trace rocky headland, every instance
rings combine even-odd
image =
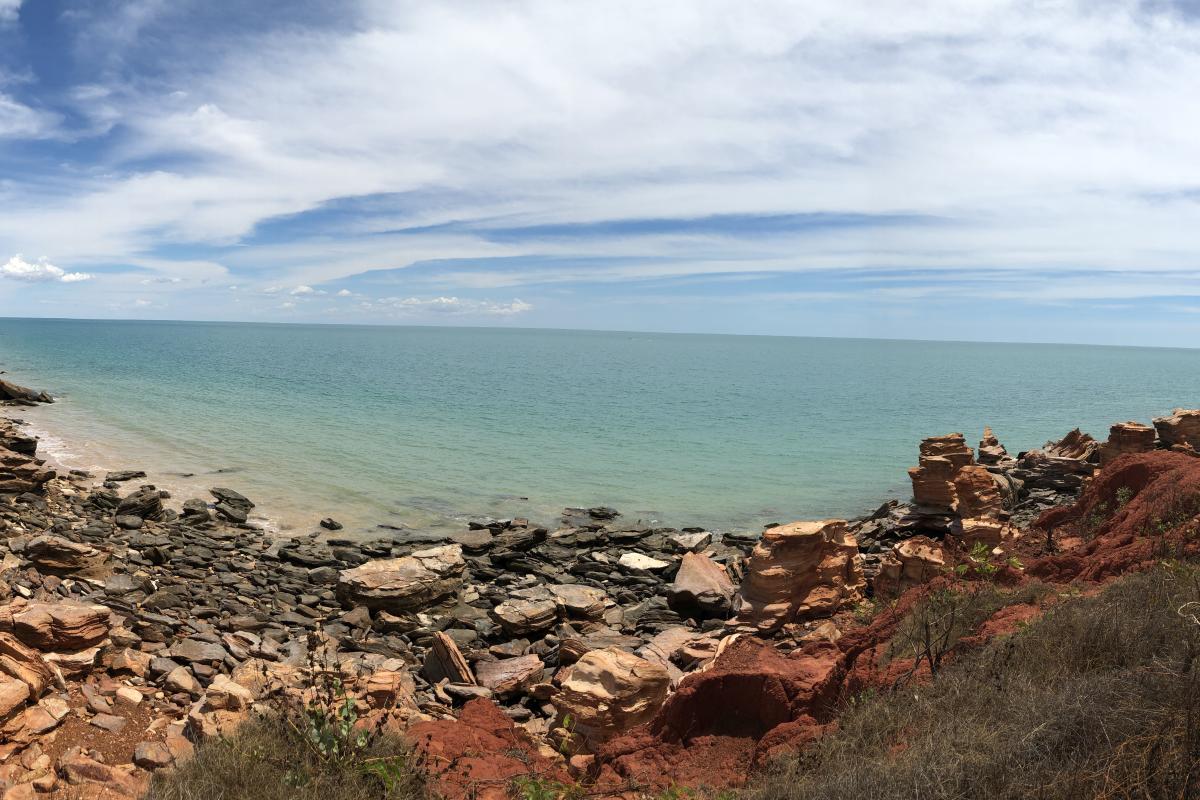
[[[1193,553],[1197,542],[1182,533],[1200,508],[1179,508],[1179,496],[1200,496],[1200,410],[1178,410],[1151,423],[1116,423],[1103,443],[1076,430],[1038,450],[1011,455],[988,428],[975,448],[959,432],[920,441],[909,503],[890,502],[858,520],[792,521],[752,535],[628,525],[613,508],[568,508],[553,528],[514,519],[475,524],[449,535],[401,531],[369,541],[340,537],[331,518],[305,536],[271,536],[246,521],[255,503],[232,488],[213,487],[208,498],[172,498],[132,471],[97,476],[48,468],[16,419],[0,420],[0,799],[66,796],[84,786],[89,797],[140,797],[153,773],[183,763],[205,740],[229,734],[249,716],[312,690],[314,673],[334,674],[361,711],[356,724],[391,729],[412,742],[436,794],[454,798],[503,797],[521,775],[586,784],[595,795],[630,795],[677,786],[736,787],[775,756],[802,748],[836,725],[838,710],[849,695],[921,669],[920,659],[883,658],[905,614],[934,588],[985,580],[1011,586],[1035,579],[1060,584],[1097,583],[1151,563],[1166,546]],[[0,398],[11,405],[48,402],[50,396],[0,381]]]

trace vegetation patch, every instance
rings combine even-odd
[[[868,800],[872,798],[1040,798],[1047,800],[1094,798],[1187,798],[1200,796],[1200,568],[1196,563],[1171,563],[1118,580],[1100,595],[1060,600],[1039,620],[939,666],[928,685],[901,684],[896,689],[857,697],[840,715],[839,729],[803,752],[776,763],[745,792],[754,800]],[[897,657],[907,642],[926,658],[935,657],[939,645],[972,628],[969,621],[984,613],[986,593],[979,596],[933,597],[900,628]]]

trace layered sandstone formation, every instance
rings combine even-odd
[[[925,583],[945,571],[947,567],[945,548],[938,542],[923,536],[915,536],[897,545],[884,559],[874,585],[876,597],[895,597],[914,587]]]
[[[973,462],[973,455],[961,432],[926,438],[920,444],[919,466],[909,469],[909,475],[912,481],[914,502],[918,505],[946,511],[952,510],[956,499],[953,482],[959,470]]]
[[[1107,442],[1099,448],[1099,460],[1101,465],[1107,464],[1124,454],[1148,452],[1155,448],[1156,436],[1155,428],[1135,421],[1129,421],[1115,424],[1110,427],[1110,432]]]
[[[1008,453],[1006,449],[1000,442],[990,427],[985,426],[982,439],[979,443],[977,460],[980,465],[995,466],[1011,464],[1014,459]]]
[[[562,680],[554,702],[560,713],[560,725],[565,723],[568,732],[579,736],[587,747],[594,748],[614,737],[650,720],[667,697],[670,680],[667,670],[661,665],[613,647],[590,651],[573,665]]]
[[[828,615],[842,607],[860,601],[864,585],[857,543],[841,519],[811,522],[799,522],[767,529],[752,552],[747,567],[747,573],[734,603],[735,616],[732,625],[753,627],[762,633],[776,630],[785,624]]]
[[[1175,409],[1171,415],[1153,419],[1153,423],[1162,444],[1166,448],[1193,452],[1200,451],[1200,409]]]

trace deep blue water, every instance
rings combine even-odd
[[[462,328],[321,326],[113,321],[0,320],[0,364],[19,382],[47,389],[63,402],[24,415],[50,437],[46,446],[70,466],[147,468],[163,486],[190,493],[222,483],[252,496],[269,517],[306,528],[327,513],[363,528],[385,521],[423,527],[471,515],[549,517],[564,505],[613,505],[628,516],[674,524],[753,528],[767,521],[861,514],[886,498],[907,495],[906,467],[915,463],[918,440],[928,435],[962,430],[973,444],[988,423],[1012,452],[1040,445],[1079,424],[1102,439],[1109,424],[1200,405],[1200,350]]]

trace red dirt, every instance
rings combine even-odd
[[[508,797],[513,779],[522,776],[537,776],[549,781],[571,781],[564,769],[540,754],[537,747],[527,733],[519,729],[491,700],[475,699],[466,704],[457,720],[424,722],[413,725],[408,734],[432,782],[433,792],[447,800],[500,800]]]

